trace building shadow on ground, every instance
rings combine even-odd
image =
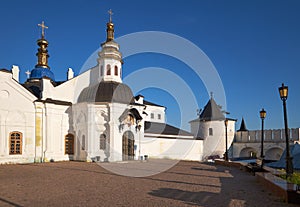
[[[230,183],[234,181],[233,179],[237,179],[234,174],[231,174],[231,169],[226,168],[222,166],[215,166],[215,168],[209,169],[210,168],[193,167],[189,168],[197,172],[202,172],[198,176],[204,179],[219,179],[220,185],[218,186],[214,184],[209,185],[199,182],[191,183],[183,188],[178,189],[174,188],[161,188],[153,190],[150,192],[148,192],[149,195],[157,197],[170,199],[177,200],[181,201],[188,205],[194,205],[206,207],[217,206],[243,206],[248,205],[249,201],[246,196],[242,196],[247,193],[245,189],[233,189]],[[193,191],[198,186],[202,189]],[[219,173],[220,176],[214,175],[214,173]],[[187,188],[192,190],[184,190]],[[235,192],[235,191],[239,190],[239,193]],[[192,175],[195,176],[194,172]]]
[[[179,189],[165,188],[161,188],[148,193],[151,194],[149,195],[165,198],[183,201],[187,204],[195,205],[208,206],[220,206],[218,202],[218,201],[215,200],[217,193],[205,192],[200,192],[184,191]],[[226,206],[226,203],[229,203],[223,201],[223,205]]]

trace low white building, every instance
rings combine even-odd
[[[98,52],[99,57],[96,66],[75,77],[73,71],[69,67],[66,81],[56,81],[54,76],[48,64],[48,41],[44,38],[44,31],[37,43],[39,47],[37,55],[38,60],[36,66],[31,70],[30,75],[25,83],[19,83],[19,69],[16,65],[10,70],[0,69],[0,163],[20,163],[68,160],[97,161],[116,161],[140,159],[145,156],[157,158],[183,159],[200,161],[211,155],[223,155],[225,148],[225,136],[224,117],[212,98],[199,118],[191,122],[192,133],[176,128],[165,123],[165,107],[146,101],[142,95],[134,96],[129,86],[122,83],[122,56],[119,50],[119,46],[114,40],[114,25],[111,20],[107,24],[107,40],[101,44],[102,50]],[[234,129],[234,120],[230,120],[228,127],[228,148],[232,142]]]

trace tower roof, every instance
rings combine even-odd
[[[248,130],[245,123],[244,118],[242,118],[240,129],[237,131],[248,131]]]
[[[203,121],[223,120],[225,120],[225,117],[222,112],[220,106],[218,106],[213,98],[211,97],[210,99],[204,108],[204,109],[200,115],[200,120]]]
[[[125,84],[110,81],[110,82],[105,81],[101,81],[101,82],[83,89],[78,98],[78,103],[83,102],[88,102],[90,103],[101,102],[120,103],[129,104],[133,103],[133,94],[130,88]]]

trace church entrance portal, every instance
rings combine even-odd
[[[122,141],[122,159],[125,160],[133,160],[134,158],[134,136],[132,132],[131,131],[127,131],[123,134]]]

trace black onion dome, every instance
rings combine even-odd
[[[130,88],[126,84],[115,82],[107,82],[103,81],[101,82],[83,89],[78,98],[78,103],[83,102],[104,102],[117,103],[121,103],[128,104],[133,103],[133,94]]]

